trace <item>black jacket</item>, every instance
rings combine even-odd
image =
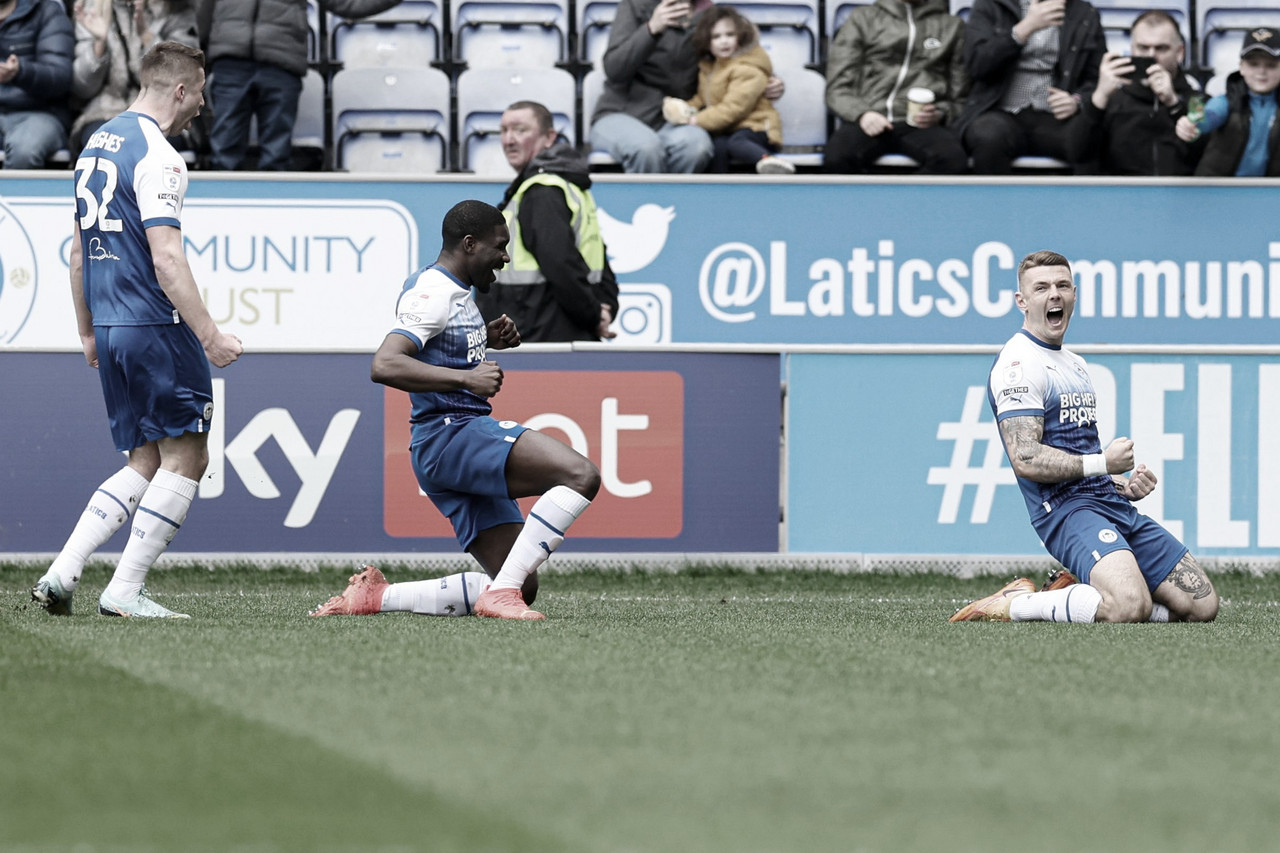
[[[1249,90],[1238,70],[1227,78],[1226,91],[1229,107],[1228,122],[1209,135],[1207,146],[1195,172],[1197,176],[1231,177],[1235,175],[1249,138],[1251,115]],[[1280,176],[1280,119],[1271,125],[1268,140],[1268,157],[1266,176],[1272,177]],[[1280,88],[1271,94],[1280,102]]]
[[[1177,138],[1174,129],[1177,119],[1186,112],[1187,99],[1194,92],[1180,68],[1172,80],[1179,99],[1172,107],[1163,106],[1149,88],[1135,82],[1122,86],[1109,98],[1105,110],[1099,110],[1089,97],[1083,100],[1080,111],[1067,123],[1067,143],[1068,158],[1076,168],[1077,174],[1101,174],[1127,176],[1187,176],[1192,174],[1205,146],[1203,139],[1189,144]]]
[[[0,25],[0,62],[13,54],[19,58],[19,72],[12,81],[0,85],[0,113],[38,111],[51,113],[69,126],[72,116],[67,102],[71,84],[74,41],[72,22],[62,4],[53,0],[19,0],[13,11]]]
[[[618,284],[606,259],[600,284],[590,283],[588,266],[578,249],[564,192],[555,186],[535,185],[524,192],[517,215],[523,243],[536,260],[546,283],[534,284],[492,284],[489,294],[476,293],[476,302],[487,322],[505,313],[513,320],[524,342],[596,341],[602,303],[609,306],[615,319],[618,313]],[[587,191],[591,187],[587,159],[570,145],[561,142],[537,154],[508,187],[499,208],[505,209],[526,180],[542,172],[554,174]]]
[[[222,57],[249,60],[279,67],[299,77],[306,75],[308,27],[306,0],[196,0],[198,30],[208,67]],[[401,0],[319,0],[320,8],[337,16],[353,19],[366,17],[394,7]]]
[[[960,135],[978,115],[998,107],[1015,71],[1023,47],[1012,38],[1012,28],[1023,18],[1018,0],[976,0],[965,27],[965,64],[971,80],[970,94],[963,111],[952,127]],[[1096,86],[1099,64],[1107,48],[1098,11],[1085,0],[1068,0],[1060,35],[1059,54],[1053,77],[1053,85],[1087,100]]]

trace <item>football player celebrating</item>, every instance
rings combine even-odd
[[[517,423],[492,419],[490,400],[502,387],[503,370],[485,357],[488,349],[518,347],[521,335],[505,314],[485,324],[471,291],[488,292],[497,271],[510,261],[506,248],[511,235],[500,210],[483,202],[471,200],[459,203],[446,214],[442,227],[443,248],[436,262],[408,277],[397,304],[398,321],[374,355],[371,374],[373,381],[408,392],[412,401],[410,456],[419,485],[451,523],[462,548],[476,558],[492,582],[478,597],[462,603],[479,616],[524,620],[545,618],[529,607],[537,591],[537,570],[562,542],[568,528],[590,504],[600,486],[600,473],[591,461],[555,439]],[[315,615],[375,613],[404,606],[414,595],[402,584],[389,585],[377,568],[367,567],[352,578],[346,591],[315,611]],[[526,521],[515,499],[540,495]],[[475,588],[462,579],[454,586],[462,597]]]
[[[76,223],[70,258],[72,295],[81,343],[89,366],[98,368],[115,448],[128,454],[128,463],[97,488],[59,555],[32,590],[32,599],[53,614],[68,615],[85,560],[132,517],[132,530],[111,581],[99,598],[99,613],[112,616],[154,618],[188,618],[153,601],[143,589],[146,574],[184,522],[208,462],[207,439],[214,412],[210,363],[223,368],[241,356],[242,344],[236,336],[221,332],[205,307],[184,254],[181,214],[188,181],[184,160],[165,139],[183,131],[204,105],[204,55],[200,50],[173,42],[159,42],[141,58],[140,89],[129,109],[103,125],[90,138],[75,165]]]
[[[995,593],[961,608],[950,621],[1039,621],[1082,622],[1211,621],[1217,616],[1219,601],[1213,586],[1186,546],[1155,521],[1137,512],[1132,503],[1150,494],[1156,484],[1155,475],[1141,464],[1135,467],[1133,441],[1117,437],[1103,451],[1097,431],[1096,395],[1083,359],[1062,346],[1077,294],[1067,258],[1055,252],[1039,251],[1025,257],[1018,268],[1017,306],[1026,314],[1021,330],[1004,345],[989,375],[988,397],[1033,525],[1046,548],[1072,574],[1058,573],[1040,592],[1028,578],[1018,578]]]

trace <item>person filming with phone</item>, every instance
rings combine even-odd
[[[1066,159],[1065,124],[1093,92],[1106,45],[1099,14],[1087,0],[976,0],[965,28],[965,66],[973,84],[966,105],[954,125],[972,159],[972,171],[977,174],[1009,174],[1017,157],[1032,155]]]
[[[1067,124],[1068,157],[1078,174],[1101,174],[1127,176],[1191,176],[1204,149],[1203,141],[1186,142],[1173,133],[1177,120],[1200,95],[1181,67],[1186,49],[1177,22],[1163,10],[1148,10],[1137,17],[1131,28],[1129,56],[1106,52],[1099,66],[1097,87]]]

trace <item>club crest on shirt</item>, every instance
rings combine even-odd
[[[170,191],[175,191],[180,187],[182,171],[180,167],[169,165],[163,166],[162,179],[165,187]]]

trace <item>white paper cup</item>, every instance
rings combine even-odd
[[[935,93],[927,88],[915,87],[908,90],[907,95],[908,102],[907,107],[906,123],[913,127],[917,125],[917,117],[920,110],[925,105],[932,104],[935,100]]]

